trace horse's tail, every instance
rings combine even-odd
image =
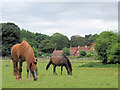
[[[13,75],[16,76],[18,75],[18,62],[14,61],[13,62]]]
[[[50,60],[47,66],[46,65],[46,69],[47,71],[49,67],[52,63],[51,58]]]
[[[67,57],[65,56],[64,56],[67,60],[68,65],[72,72],[72,67],[71,63]]]

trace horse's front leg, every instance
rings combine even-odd
[[[57,75],[56,70],[56,65],[54,65],[53,72],[53,74]]]
[[[22,69],[22,62],[19,62],[19,74],[18,79],[21,80],[22,80],[22,75],[21,77]]]
[[[18,74],[18,63],[19,62],[13,61],[13,74],[16,78],[17,81],[18,77],[17,79]]]
[[[29,72],[30,66],[31,65],[27,64],[27,80],[29,80]]]
[[[68,67],[68,65],[65,65],[65,67],[67,71],[68,75],[69,74]]]

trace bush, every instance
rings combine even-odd
[[[88,52],[90,53],[87,53],[86,57],[95,57],[95,54],[92,52]]]
[[[87,51],[83,50],[80,52],[80,56],[86,56],[86,52]]]

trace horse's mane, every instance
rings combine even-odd
[[[67,57],[65,56],[63,57],[67,59],[67,62],[72,72],[72,67],[71,63]]]

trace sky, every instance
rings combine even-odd
[[[0,17],[0,22],[12,22],[19,26],[21,30],[22,29],[25,29],[32,32],[37,33],[35,32],[44,34],[49,35],[51,36],[52,34],[57,32],[66,35],[70,39],[71,36],[76,35],[84,36],[87,34],[99,34],[104,31],[114,31],[118,30],[118,3],[116,2],[3,2],[0,6],[3,9],[0,9],[2,17]]]

